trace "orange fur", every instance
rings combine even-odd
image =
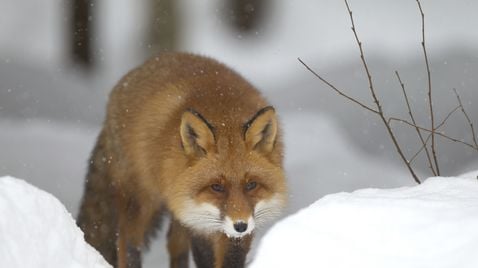
[[[215,267],[221,267],[227,246],[219,246],[230,241],[223,233],[206,234],[182,223],[187,200],[197,204],[210,204],[220,210],[222,216],[229,216],[232,220],[245,219],[254,215],[255,204],[275,197],[279,206],[283,206],[286,199],[286,185],[282,167],[283,147],[275,112],[253,86],[230,69],[211,59],[190,54],[166,53],[152,59],[126,75],[112,91],[107,109],[107,117],[92,156],[85,194],[78,221],[85,234],[86,239],[102,253],[109,262],[120,267],[128,267],[128,248],[139,249],[145,246],[147,237],[157,220],[157,214],[165,208],[174,218],[169,236],[179,238],[183,243],[170,242],[170,255],[177,255],[189,249],[188,240],[195,236],[200,236],[210,242],[215,258]],[[117,241],[120,252],[115,252],[116,244],[109,248],[104,244],[115,232],[119,232]],[[108,205],[115,213],[106,214],[94,206]],[[211,190],[211,184],[218,184],[225,188],[224,193]],[[252,237],[249,235],[242,240],[248,241],[243,248],[247,254]],[[249,181],[258,184],[251,190],[244,190]],[[114,198],[102,199],[102,195]]]

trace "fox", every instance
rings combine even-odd
[[[256,88],[233,70],[212,58],[181,52],[163,52],[126,74],[110,92],[105,119],[90,157],[77,223],[84,234],[85,240],[100,252],[112,266],[121,268],[141,267],[141,257],[167,214],[170,220],[167,235],[167,246],[170,268],[188,268],[190,255],[198,268],[244,267],[256,229],[279,216],[287,203],[287,189],[283,161],[284,148],[281,131],[275,109],[270,105]]]

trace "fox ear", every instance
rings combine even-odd
[[[213,128],[202,115],[195,111],[190,109],[183,113],[181,120],[180,130],[180,134],[183,148],[186,155],[191,156],[200,157],[205,155],[214,148],[215,143],[215,139],[214,135]]]
[[[255,150],[264,153],[268,153],[273,150],[277,134],[277,120],[274,108],[271,106],[267,106],[256,113],[249,122],[246,123],[244,127],[245,130],[244,135],[244,139],[249,150]]]

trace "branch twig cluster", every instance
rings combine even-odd
[[[436,125],[433,107],[432,90],[432,82],[430,68],[425,40],[425,16],[421,5],[420,0],[416,0],[421,17],[421,27],[422,39],[421,43],[427,75],[428,99],[428,104],[430,120],[430,128],[424,127],[417,124],[406,90],[398,71],[394,71],[402,91],[411,122],[405,119],[393,117],[388,117],[384,114],[380,100],[377,95],[373,81],[365,56],[363,48],[356,29],[353,14],[350,8],[349,3],[345,0],[346,7],[348,11],[352,26],[351,28],[360,52],[361,62],[368,80],[368,84],[371,96],[374,103],[375,107],[367,105],[346,93],[324,78],[307,65],[302,59],[298,58],[299,62],[303,65],[315,76],[338,94],[346,99],[375,114],[381,119],[400,157],[406,166],[416,183],[422,183],[413,168],[412,164],[419,154],[424,151],[428,162],[428,167],[434,176],[439,176],[440,172],[435,139],[438,136],[447,140],[467,146],[478,151],[478,145],[473,123],[463,105],[460,97],[456,89],[453,89],[458,102],[458,106],[451,110],[443,120]],[[399,122],[414,128],[421,143],[421,148],[409,158],[406,157],[397,139],[392,127],[392,122]],[[472,143],[463,141],[459,139],[451,137],[439,131],[446,123],[451,116],[459,109],[463,113],[468,124],[472,135]],[[425,139],[424,133],[428,134]]]

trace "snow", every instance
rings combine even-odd
[[[90,246],[84,241],[82,232],[76,225],[71,215],[61,203],[60,201],[50,194],[39,189],[22,180],[11,177],[0,177],[0,236],[2,241],[0,245],[0,258],[2,262],[2,267],[20,268],[29,267],[61,268],[66,267],[90,267],[95,268],[110,267],[97,251]]]
[[[331,268],[346,267],[394,267],[421,268],[426,267],[447,268],[458,267],[465,268],[478,266],[478,258],[474,251],[478,246],[478,170],[458,177],[439,177],[429,178],[421,185],[388,189],[363,189],[348,193],[344,192],[325,196],[311,205],[277,223],[263,238],[250,268],[261,267],[327,267]],[[0,258],[5,267],[110,267],[98,253],[83,240],[83,235],[71,216],[57,198],[21,180],[9,176],[0,178],[0,236],[2,240],[0,247]]]
[[[444,268],[461,267],[478,267],[478,256],[475,251],[478,245],[478,170],[459,177],[436,177],[427,179],[422,185],[389,189],[364,189],[349,193],[340,193],[328,195],[306,208],[276,224],[263,238],[254,261],[250,267],[326,267],[330,268],[347,267],[395,267],[422,268],[427,267]]]

